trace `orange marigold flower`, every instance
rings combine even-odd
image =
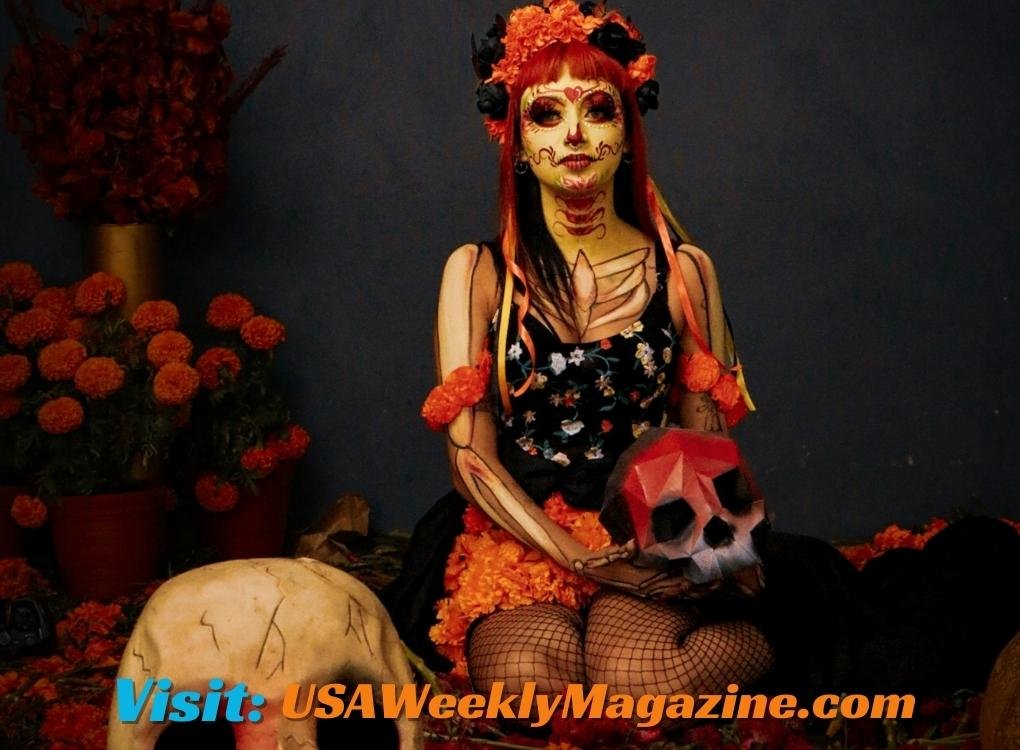
[[[728,410],[733,409],[741,398],[741,392],[736,379],[731,373],[724,373],[710,390],[710,395],[712,399],[716,401],[723,410]]]
[[[254,315],[254,307],[248,299],[236,293],[226,293],[218,295],[211,301],[206,314],[206,322],[215,329],[226,331],[237,330]]]
[[[0,697],[6,696],[7,694],[11,693],[20,687],[25,680],[20,673],[15,671],[9,671],[4,673],[0,673]]]
[[[165,330],[153,336],[148,343],[146,350],[147,359],[157,369],[171,362],[179,362],[184,363],[189,360],[193,352],[193,345],[189,338],[179,331],[171,330]]]
[[[498,120],[487,117],[482,121],[489,135],[491,141],[501,144],[505,143],[509,135],[507,119],[502,119]]]
[[[108,357],[90,357],[79,366],[74,376],[74,386],[83,394],[94,399],[105,399],[122,388],[125,378],[124,370],[115,359]]]
[[[47,287],[38,292],[32,299],[32,306],[49,310],[60,320],[68,320],[73,314],[74,310],[72,297],[64,287]]]
[[[30,263],[19,261],[13,261],[0,265],[0,295],[8,295],[19,301],[31,300],[43,287],[42,278]]]
[[[482,532],[493,528],[493,523],[487,515],[475,505],[469,504],[466,509],[463,518],[465,532],[469,534],[478,534]]]
[[[36,697],[42,698],[45,703],[50,703],[57,700],[58,695],[56,687],[48,678],[40,678],[34,682],[28,691],[28,695]]]
[[[63,381],[72,379],[80,366],[86,360],[87,352],[84,346],[78,341],[72,338],[68,338],[49,344],[40,351],[37,362],[40,373],[44,379],[51,381]]]
[[[82,750],[103,750],[106,746],[107,720],[107,710],[93,704],[78,702],[59,702],[47,709],[40,731],[41,736],[47,740],[50,747],[62,750],[72,748],[78,748]]]
[[[644,54],[627,65],[627,73],[636,88],[655,77],[655,72],[657,59],[654,55]]]
[[[175,304],[166,300],[154,300],[144,302],[133,312],[130,323],[139,334],[149,336],[177,328],[180,321],[179,311]]]
[[[21,399],[13,394],[5,393],[0,393],[0,420],[6,420],[16,415],[21,410]]]
[[[23,386],[28,380],[31,374],[31,364],[28,358],[19,354],[0,355],[0,392],[12,392]]]
[[[449,388],[456,398],[462,402],[464,406],[472,406],[480,401],[486,392],[487,384],[480,376],[475,367],[471,366],[462,366],[451,371],[443,384]]]
[[[193,399],[198,389],[200,380],[197,371],[185,363],[179,362],[170,362],[159,369],[154,379],[153,387],[156,399],[160,404],[180,406]]]
[[[265,476],[272,472],[275,468],[278,460],[276,452],[270,448],[251,447],[244,451],[241,457],[240,461],[242,468],[259,476]]]
[[[438,431],[454,420],[463,407],[459,399],[449,389],[445,388],[445,384],[441,384],[431,390],[420,412],[430,429]]]
[[[310,444],[310,435],[305,429],[298,425],[290,425],[279,438],[270,443],[272,450],[280,461],[297,460],[304,456]]]
[[[269,317],[260,315],[252,317],[243,324],[240,331],[242,340],[252,349],[262,351],[272,350],[285,340],[285,327],[278,321]]]
[[[859,570],[863,569],[866,563],[881,553],[872,544],[858,544],[856,545],[850,545],[839,548],[839,551]]]
[[[22,558],[0,558],[0,599],[10,599],[33,594],[50,592],[50,587],[46,579],[40,572],[28,565],[27,561]]]
[[[65,323],[62,329],[62,334],[67,338],[79,340],[84,339],[88,331],[88,319],[83,317],[80,317],[71,319]]]
[[[688,391],[695,393],[708,391],[715,385],[722,373],[722,368],[717,358],[708,352],[696,352],[692,355],[683,355],[681,369],[682,379]]]
[[[53,399],[42,405],[37,413],[37,420],[41,428],[47,433],[56,435],[69,433],[78,429],[84,422],[84,410],[81,404],[72,397],[65,396]]]
[[[231,379],[237,378],[242,366],[240,359],[236,353],[230,349],[223,347],[214,347],[203,353],[196,362],[196,368],[199,373],[202,385],[209,390],[214,390],[224,385],[225,376]]]
[[[114,275],[104,272],[97,272],[82,281],[77,288],[74,301],[75,309],[80,313],[86,315],[95,315],[107,309],[119,307],[126,299],[126,288],[124,282]]]
[[[40,499],[25,495],[20,495],[14,498],[11,508],[11,516],[18,525],[24,528],[39,528],[44,524],[47,518],[47,506]]]
[[[923,547],[923,541],[920,536],[907,529],[905,529],[896,524],[892,524],[876,534],[873,539],[873,543],[876,548],[883,551],[891,549],[901,548],[920,549]]]
[[[240,497],[237,487],[230,483],[222,480],[212,474],[204,474],[196,483],[195,487],[196,499],[200,506],[209,511],[216,512],[223,512],[228,511],[235,507]]]
[[[6,332],[6,337],[9,343],[19,349],[23,349],[31,344],[51,340],[58,332],[60,327],[58,319],[51,311],[41,308],[32,308],[26,311],[13,315],[7,323]]]

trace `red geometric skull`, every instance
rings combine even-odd
[[[674,567],[696,585],[716,581],[761,563],[752,538],[767,527],[763,500],[744,464],[735,442],[722,435],[678,428],[654,428],[646,431],[620,458],[608,483],[600,520],[617,544],[634,538],[639,551],[636,562],[651,567]]]

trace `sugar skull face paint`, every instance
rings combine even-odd
[[[521,139],[523,154],[539,182],[558,193],[574,196],[588,194],[610,185],[622,158],[626,143],[623,102],[617,88],[606,80],[579,80],[565,72],[557,81],[529,87],[521,98]]]

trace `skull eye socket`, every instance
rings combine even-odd
[[[154,744],[155,750],[193,750],[197,748],[212,750],[235,750],[236,746],[232,725],[224,717],[211,722],[200,721],[188,722],[169,722]]]
[[[691,523],[695,517],[695,512],[684,498],[677,498],[671,501],[667,500],[654,509],[651,517],[652,531],[656,541],[667,541],[677,538]]]
[[[740,515],[754,502],[750,486],[743,472],[738,468],[734,468],[716,477],[712,480],[721,505],[727,510],[735,515]]]
[[[715,548],[726,545],[734,540],[733,529],[722,518],[715,516],[704,526],[704,536],[707,543],[710,547]]]

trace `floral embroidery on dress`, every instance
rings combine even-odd
[[[588,464],[610,468],[616,457],[643,431],[666,422],[666,399],[674,378],[674,360],[679,341],[670,317],[662,275],[655,292],[641,317],[616,334],[593,342],[563,343],[548,329],[527,315],[524,320],[536,344],[538,366],[531,387],[513,401],[513,414],[502,419],[501,441],[538,460],[573,468]],[[530,356],[518,337],[507,345],[506,367],[508,384],[515,390],[523,385],[533,366]]]

